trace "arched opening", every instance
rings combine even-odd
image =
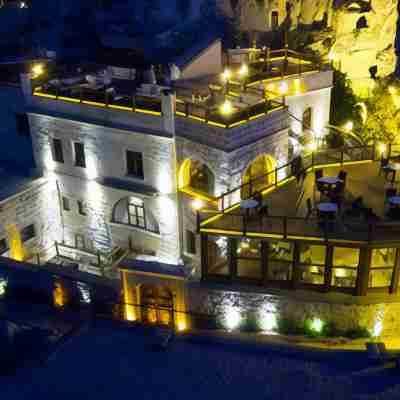
[[[271,30],[277,30],[279,27],[279,12],[275,10],[271,12]]]
[[[302,130],[305,131],[312,129],[312,109],[311,107],[307,107],[303,113],[302,122]]]
[[[356,29],[358,30],[366,28],[368,28],[368,25],[367,20],[365,16],[361,16],[357,21],[356,25]]]
[[[182,164],[179,171],[178,182],[179,189],[184,189],[189,188],[196,191],[210,195],[214,195],[215,183],[215,178],[213,173],[207,165],[199,161],[195,160],[186,159]]]
[[[147,323],[171,326],[174,326],[173,311],[173,296],[170,290],[164,286],[142,285],[140,288],[140,292],[142,316],[142,321]]]
[[[259,156],[249,164],[243,176],[242,198],[248,198],[254,193],[261,191],[265,189],[269,186],[275,183],[275,174],[274,172],[277,167],[276,161],[273,157],[269,155],[264,154]]]
[[[159,233],[159,225],[151,211],[143,199],[131,196],[120,199],[113,208],[112,222],[123,224],[139,228],[150,232]]]

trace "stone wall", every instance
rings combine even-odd
[[[374,302],[359,304],[354,301],[327,301],[323,299],[324,295],[320,294],[320,299],[304,300],[300,295],[286,294],[277,295],[244,291],[237,291],[212,289],[193,282],[188,289],[188,310],[195,313],[202,313],[213,316],[223,320],[230,310],[237,310],[242,318],[250,317],[261,318],[266,314],[273,314],[277,318],[291,319],[300,327],[304,326],[306,320],[318,318],[325,322],[333,322],[341,330],[356,329],[360,327],[372,330],[377,323],[381,321],[383,328],[382,335],[397,335],[400,330],[400,321],[398,317],[400,310],[400,298],[392,302]]]
[[[160,246],[156,255],[172,264],[180,259],[180,246],[178,221],[174,143],[172,139],[133,131],[127,131],[70,120],[30,113],[34,153],[37,165],[54,176],[58,183],[62,196],[68,197],[73,208],[70,212],[64,213],[64,237],[74,244],[74,235],[78,233],[84,235],[93,242],[95,249],[108,249],[115,245],[123,245],[127,248],[129,235],[138,243],[138,248],[149,248],[145,243],[148,236],[152,242],[154,237],[140,230],[133,230],[129,227],[111,225],[113,210],[119,200],[132,196],[140,197],[158,222],[160,229]],[[127,176],[125,154],[127,149],[143,153],[144,181],[136,179]],[[73,142],[83,142],[85,147],[86,168],[74,167]],[[55,136],[63,141],[64,163],[55,163],[52,159],[52,140]],[[117,178],[126,185],[126,189],[118,189],[101,184],[103,177]],[[83,201],[87,210],[87,216],[78,215],[77,200]],[[131,191],[132,184],[137,190]],[[157,195],[152,197],[151,192]]]
[[[40,254],[42,259],[46,259],[54,254],[54,242],[60,239],[61,232],[59,227],[61,227],[57,193],[55,186],[45,179],[41,178],[32,183],[28,189],[22,191],[0,203],[0,238],[4,238],[9,239],[5,228],[9,224],[14,224],[19,231],[24,228],[32,224],[34,225],[36,236],[23,244],[29,255]]]

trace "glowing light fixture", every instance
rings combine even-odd
[[[379,146],[379,151],[381,154],[385,152],[386,150],[386,145],[383,143],[382,142]]]
[[[8,280],[4,279],[1,279],[0,282],[0,296],[4,296],[5,295],[8,283]]]
[[[185,330],[186,330],[186,325],[184,321],[179,321],[177,325],[177,330],[181,332]]]
[[[349,122],[346,122],[344,126],[344,130],[348,131],[346,132],[351,132],[353,130],[354,126],[353,122],[351,121],[347,121]]]
[[[375,337],[375,338],[380,336],[383,330],[383,325],[382,321],[377,321],[374,326],[372,330],[372,336]]]
[[[239,75],[240,77],[244,77],[248,75],[249,71],[248,66],[245,64],[243,64],[239,70]]]
[[[27,6],[25,2],[23,0],[22,2],[21,0],[20,5],[21,10],[23,8],[27,8]]]
[[[44,73],[44,68],[43,64],[35,64],[32,68],[33,77],[36,78]]]
[[[192,204],[192,208],[195,210],[201,210],[199,209],[203,208],[203,201],[201,199],[197,198],[194,200],[193,200]]]
[[[389,85],[388,90],[391,95],[396,95],[397,93],[397,91],[395,87],[394,86],[390,86]]]
[[[260,326],[263,331],[272,331],[276,329],[277,327],[277,319],[275,314],[273,313],[264,313],[260,318],[259,322]]]
[[[221,78],[223,82],[227,82],[231,78],[232,74],[230,70],[229,69],[225,69],[223,73],[221,74]]]
[[[220,106],[220,110],[221,114],[226,115],[230,115],[233,111],[232,103],[228,100],[224,100],[226,101]]]
[[[317,318],[315,319],[313,319],[310,324],[310,329],[315,332],[317,333],[321,333],[324,326],[324,324],[322,320]]]
[[[234,307],[229,307],[226,312],[225,317],[225,325],[228,330],[232,330],[238,327],[241,321],[241,316],[239,311],[238,308]]]
[[[317,142],[313,141],[314,142],[310,142],[307,146],[308,150],[312,152],[316,151],[318,147]]]
[[[287,82],[282,82],[279,87],[279,90],[282,95],[284,95],[288,93],[288,86]]]

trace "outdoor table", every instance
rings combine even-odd
[[[245,199],[247,200],[242,200],[240,203],[240,207],[244,209],[249,209],[256,208],[258,206],[259,202],[253,199]]]
[[[334,185],[343,182],[341,179],[335,176],[326,176],[318,179],[318,182],[329,185]]]
[[[324,202],[317,205],[319,211],[325,213],[336,213],[338,209],[338,207],[336,203],[326,202]]]
[[[398,206],[399,204],[400,206],[400,196],[392,196],[391,198],[390,196],[388,200],[390,204]]]

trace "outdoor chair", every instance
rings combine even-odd
[[[344,184],[346,181],[347,173],[348,172],[341,170],[338,175],[338,178],[343,181]]]

